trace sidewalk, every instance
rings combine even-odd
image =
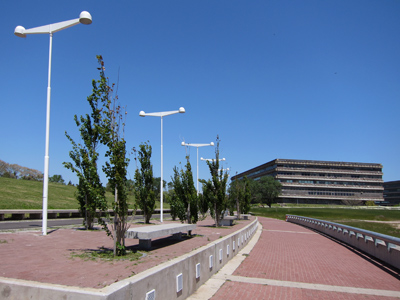
[[[278,299],[342,299],[346,300],[371,299],[383,299],[388,300],[400,298],[400,274],[395,271],[387,269],[374,260],[364,256],[356,251],[319,234],[298,225],[278,220],[259,217],[259,221],[262,226],[255,236],[254,248],[244,256],[239,253],[238,259],[242,256],[242,261],[233,266],[234,260],[212,278],[189,299],[210,299],[214,300],[225,299]],[[207,291],[207,284],[218,291],[213,295],[200,294],[202,289]],[[222,287],[215,287],[216,283]]]

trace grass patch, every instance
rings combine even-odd
[[[43,182],[18,179],[0,177],[0,209],[42,209],[43,186]],[[78,190],[75,186],[71,186],[54,183],[49,183],[48,190],[48,209],[78,209],[79,205],[74,193]],[[111,208],[114,201],[114,196],[111,192],[106,192],[106,197],[109,207]],[[135,201],[134,195],[128,195],[128,208],[133,208]],[[163,202],[163,209],[169,209],[170,207],[169,203]],[[156,200],[156,208],[160,209],[160,202]]]
[[[400,238],[400,229],[398,229],[396,225],[389,224],[385,223],[379,223],[360,221],[342,221],[341,224],[350,226],[379,233],[395,237]]]
[[[382,223],[364,222],[367,221],[396,221],[400,220],[400,211],[396,210],[376,209],[360,209],[338,208],[330,208],[326,207],[318,208],[306,208],[308,207],[300,208],[293,207],[287,208],[274,207],[270,208],[255,208],[251,209],[251,212],[258,216],[273,218],[283,220],[285,220],[287,214],[295,215],[330,221],[375,232],[396,237],[400,237],[400,231],[390,224]]]
[[[6,240],[0,240],[0,244],[4,244],[9,242]]]
[[[335,222],[341,220],[365,220],[388,221],[395,221],[400,220],[400,211],[396,210],[374,209],[359,209],[337,208],[285,208],[274,207],[270,208],[252,208],[251,212],[259,216],[261,216],[285,220],[287,214],[302,216]]]
[[[106,261],[123,260],[136,261],[140,259],[142,257],[148,255],[144,252],[139,252],[135,250],[131,250],[127,249],[127,254],[124,256],[118,256],[114,257],[112,249],[109,249],[102,247],[97,250],[86,250],[82,252],[72,252],[71,254],[71,258],[79,258],[85,261],[90,261],[88,260],[94,261],[99,260]]]

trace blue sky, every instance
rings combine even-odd
[[[183,105],[187,113],[164,117],[164,178],[169,182],[173,167],[185,161],[185,148],[180,145],[182,141],[189,143],[211,143],[219,134],[221,156],[227,158],[223,168],[229,167],[233,175],[277,158],[382,163],[385,181],[400,180],[399,132],[400,124],[400,1],[338,0],[270,1],[266,0],[238,1],[197,0],[109,1],[22,1],[0,1],[1,68],[0,159],[43,171],[45,143],[45,121],[49,42],[49,35],[28,35],[26,39],[17,38],[13,33],[17,24],[29,28],[77,18],[83,9],[91,13],[94,22],[90,26],[78,25],[54,34],[51,87],[50,175],[61,174],[66,181],[78,182],[75,175],[61,165],[68,160],[71,147],[63,132],[67,131],[75,140],[79,140],[79,134],[73,120],[74,114],[81,115],[90,112],[86,99],[91,93],[91,80],[99,78],[96,54],[102,54],[110,82],[119,83],[118,94],[120,102],[127,110],[126,134],[127,146],[131,149],[148,140],[153,148],[154,175],[160,176],[160,118],[139,117],[139,111],[154,112],[176,110]],[[214,147],[199,148],[199,157],[214,158]],[[199,161],[200,178],[209,178],[206,163]],[[196,148],[190,148],[192,167],[196,171]],[[128,171],[133,178],[135,164],[133,157]]]

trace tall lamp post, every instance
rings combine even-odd
[[[201,156],[201,160],[204,161],[216,161],[216,159],[206,159],[202,157]],[[225,158],[221,158],[223,159],[217,159],[220,161],[225,161]]]
[[[182,107],[180,107],[179,110],[173,111],[158,112],[150,113],[145,113],[144,111],[140,111],[139,116],[143,117],[148,116],[162,117],[161,118],[161,171],[160,192],[160,222],[163,222],[163,117],[166,116],[179,113],[185,113],[185,109]]]
[[[197,195],[199,195],[199,168],[198,164],[199,158],[198,151],[199,147],[208,146],[214,146],[214,143],[212,142],[208,144],[193,144],[182,142],[181,145],[184,146],[192,146],[197,148]]]
[[[42,224],[42,234],[47,236],[47,218],[48,196],[48,189],[49,167],[49,142],[50,120],[50,101],[51,89],[50,85],[51,79],[51,71],[52,49],[52,38],[54,33],[81,23],[81,24],[88,25],[92,23],[92,18],[89,12],[83,10],[80,14],[79,18],[75,19],[51,24],[33,28],[30,29],[26,29],[22,26],[17,26],[15,29],[14,34],[19,37],[25,38],[27,34],[49,34],[50,38],[49,49],[48,81],[47,94],[46,126],[46,138],[45,147],[44,168],[43,191],[43,201]]]

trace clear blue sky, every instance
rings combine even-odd
[[[63,133],[67,131],[78,141],[79,135],[72,116],[90,112],[86,97],[91,94],[91,79],[99,79],[96,56],[101,53],[106,65],[106,74],[112,82],[119,82],[118,93],[121,105],[127,106],[126,140],[129,149],[149,140],[153,148],[154,175],[160,176],[160,118],[139,118],[139,111],[153,112],[175,110],[183,106],[187,113],[164,117],[164,178],[169,182],[173,167],[185,161],[185,148],[180,145],[183,140],[189,143],[210,143],[219,135],[221,139],[221,156],[227,158],[223,168],[230,167],[231,176],[277,158],[382,163],[385,181],[400,180],[400,133],[400,0],[310,0],[298,1],[238,0],[220,1],[216,0],[92,1],[0,1],[1,68],[0,159],[43,171],[45,140],[45,123],[49,35],[29,35],[24,40],[13,35],[17,24],[29,28],[77,18],[83,9],[91,13],[94,22],[89,26],[79,25],[54,34],[51,87],[50,175],[61,174],[65,180],[77,183],[76,176],[62,166],[62,162],[69,161],[70,144]],[[198,153],[205,158],[214,158],[214,147],[203,147]],[[200,178],[208,178],[207,165],[200,161]],[[192,169],[196,171],[196,147],[190,150]],[[133,157],[128,171],[133,178],[135,164]]]

